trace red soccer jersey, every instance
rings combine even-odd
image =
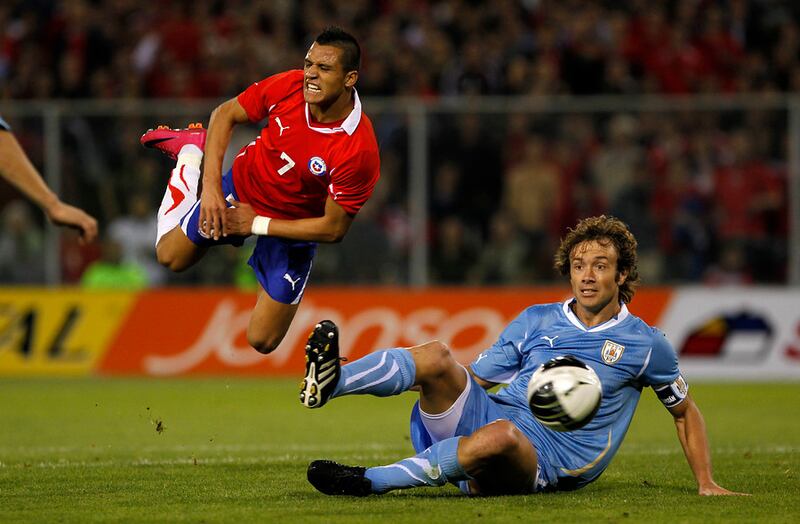
[[[359,97],[354,93],[354,109],[343,122],[331,124],[321,124],[314,121],[303,98],[303,70],[293,70],[269,77],[249,87],[236,98],[253,123],[268,117],[267,124],[256,139],[241,150],[233,165],[234,182],[239,198],[248,203],[261,215],[281,219],[297,219],[323,216],[326,199],[330,195],[347,213],[354,215],[370,196],[379,177],[380,164],[377,143],[371,122],[362,112]]]

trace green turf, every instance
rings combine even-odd
[[[717,480],[728,488],[754,493],[746,498],[699,498],[668,413],[646,391],[625,443],[611,466],[597,482],[578,492],[518,497],[466,498],[453,487],[410,490],[367,499],[325,497],[305,482],[305,467],[311,459],[326,458],[366,465],[387,463],[410,454],[407,421],[413,394],[386,399],[359,397],[338,399],[319,411],[304,410],[296,399],[296,381],[252,380],[36,380],[4,379],[0,381],[0,522],[350,522],[586,522],[799,522],[800,513],[800,384],[693,385],[693,395],[704,413],[709,430]]]

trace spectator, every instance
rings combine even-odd
[[[102,241],[102,253],[100,259],[90,264],[81,278],[81,286],[86,289],[99,290],[137,290],[148,286],[147,274],[144,268],[133,262],[127,262],[123,260],[122,249],[119,243],[107,237]]]
[[[486,245],[481,248],[477,262],[470,272],[469,282],[476,284],[488,284],[492,285],[509,284],[522,284],[529,280],[528,269],[526,265],[529,253],[526,239],[519,231],[516,224],[508,214],[502,211],[494,214],[491,220],[489,235]]]
[[[156,227],[155,212],[151,209],[149,196],[140,193],[132,193],[127,202],[128,213],[113,220],[109,223],[107,233],[109,238],[116,242],[121,248],[123,261],[143,268],[147,272],[148,281],[151,286],[163,285],[167,279],[165,268],[158,263],[155,257],[154,247],[156,239]]]
[[[436,240],[431,255],[431,270],[433,282],[441,284],[459,285],[466,281],[468,273],[473,266],[479,251],[471,244],[465,224],[458,217],[451,215],[442,219],[438,224]]]
[[[593,178],[608,205],[612,205],[616,202],[624,188],[632,183],[635,177],[635,173],[644,160],[644,152],[638,142],[639,138],[639,123],[636,117],[626,114],[617,114],[610,119],[607,126],[607,141],[604,148],[597,154],[592,163],[592,170]]]
[[[521,159],[505,176],[503,200],[503,206],[524,233],[537,243],[546,235],[548,229],[547,225],[552,216],[555,205],[560,200],[561,174],[558,165],[546,155],[547,144],[542,136],[534,134],[529,136]]]
[[[28,203],[22,200],[15,200],[4,206],[2,213],[2,235],[0,235],[0,273],[3,277],[3,282],[17,284],[34,284],[42,282],[44,278],[43,253],[43,233],[37,225]]]
[[[753,283],[752,272],[749,270],[744,246],[740,243],[731,241],[725,244],[722,248],[719,255],[719,260],[708,268],[704,275],[703,282],[710,285],[745,285]]]

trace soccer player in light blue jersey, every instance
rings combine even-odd
[[[65,203],[51,190],[30,160],[12,133],[9,125],[0,116],[0,177],[5,179],[24,194],[42,210],[53,224],[73,228],[80,233],[79,242],[83,244],[93,242],[97,235],[98,227],[96,219],[81,209]]]
[[[331,398],[349,394],[395,395],[413,388],[421,395],[411,414],[411,437],[417,455],[386,466],[366,468],[341,465],[330,461],[314,461],[309,466],[308,479],[319,491],[331,495],[366,495],[419,486],[442,486],[450,481],[467,494],[515,494],[578,489],[597,479],[609,464],[625,436],[643,388],[651,387],[674,418],[678,437],[702,495],[736,495],[713,480],[704,420],[679,369],[676,354],[664,334],[628,312],[638,282],[636,240],[624,223],[610,216],[583,219],[563,240],[555,256],[555,267],[570,280],[573,296],[567,302],[530,306],[508,325],[494,345],[480,354],[467,369],[456,362],[445,345],[437,340],[420,346],[379,351],[340,368],[336,327],[330,320],[319,323],[309,338],[305,378],[300,399],[307,407],[320,407]],[[561,433],[545,428],[531,415],[526,394],[529,378],[540,365],[557,356],[571,354],[593,367],[602,382],[603,398],[597,415],[582,429]],[[495,395],[485,391],[500,383],[508,384]]]

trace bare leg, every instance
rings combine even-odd
[[[264,289],[260,288],[258,294],[258,300],[251,316],[247,331],[248,342],[260,353],[267,354],[275,350],[283,339],[289,328],[300,304],[287,304],[276,301],[269,296]]]
[[[459,463],[474,480],[470,480],[470,487],[473,493],[487,495],[531,493],[534,487],[538,463],[536,451],[531,443],[514,424],[506,420],[499,420],[480,428],[471,435],[460,440],[457,453]]]
[[[290,326],[299,305],[284,304],[276,301],[269,296],[263,288],[259,288],[257,303],[252,313],[247,331],[248,342],[259,352],[266,354],[275,350],[283,339]],[[198,246],[188,239],[181,227],[175,227],[161,238],[156,248],[158,260],[163,265],[176,272],[184,271],[201,259],[206,252],[208,248]]]
[[[396,348],[378,351],[369,354],[341,368],[341,375],[329,398],[352,394],[368,394],[378,396],[389,396],[411,390],[420,391],[420,408],[427,413],[432,414],[442,413],[452,406],[467,386],[467,377],[463,367],[455,361],[446,345],[438,341],[434,341],[410,348]],[[320,405],[328,401],[326,397]]]
[[[198,246],[189,239],[181,228],[176,226],[176,227],[164,235],[159,241],[156,247],[156,252],[159,263],[175,272],[180,272],[186,270],[202,258],[208,248]]]
[[[435,443],[417,455],[389,465],[369,468],[345,466],[329,461],[316,461],[309,464],[308,479],[318,490],[331,495],[366,495],[374,493],[385,493],[391,490],[425,486],[442,486],[449,482],[468,481],[472,494],[495,495],[533,493],[535,486],[537,463],[536,452],[525,436],[508,420],[500,420],[481,427],[470,436],[449,438]]]
[[[528,493],[533,492],[538,463],[535,449],[522,432],[508,420],[499,420],[477,429],[470,436],[443,438],[415,456],[386,466],[370,468],[344,466],[328,461],[315,461],[309,467],[308,480],[323,493],[334,495],[340,494],[363,495],[419,486],[441,486],[449,482],[469,481],[474,494],[499,494]],[[463,367],[456,362],[446,345],[437,340],[407,349],[392,349],[374,353],[342,368],[342,375],[333,396],[355,393],[364,393],[382,396],[396,394],[411,388],[419,390],[421,411],[430,415],[444,413],[454,405],[467,386],[468,377]],[[452,415],[460,416],[455,410]]]
[[[457,451],[458,462],[466,473],[475,480],[469,481],[473,493],[488,494],[505,494],[530,492],[534,485],[538,462],[534,447],[521,431],[508,420],[499,420],[482,427],[470,435],[459,440]],[[443,413],[451,407],[466,388],[467,377],[463,367],[456,362],[446,345],[437,341],[410,349],[417,367],[415,383],[420,389],[420,409],[427,414]]]
[[[413,357],[416,368],[414,385],[419,386],[420,394],[420,409],[427,413],[433,414],[442,413],[452,406],[466,387],[467,378],[463,367],[455,361],[446,345],[438,340],[408,349]]]

